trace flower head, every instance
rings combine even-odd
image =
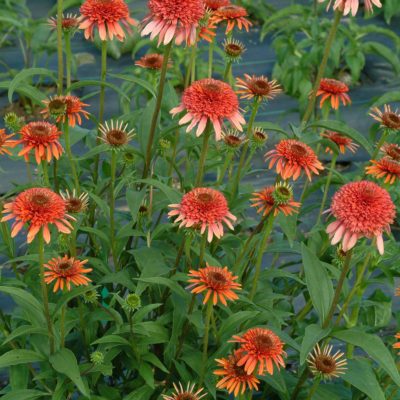
[[[399,110],[392,110],[390,105],[384,105],[384,109],[382,112],[378,107],[372,108],[369,115],[381,124],[381,127],[396,131],[400,129],[400,114]]]
[[[236,25],[241,30],[243,26],[247,32],[252,25],[252,23],[246,18],[248,15],[246,8],[231,4],[224,6],[220,7],[213,12],[211,19],[216,24],[226,21],[227,23],[226,34],[232,31]]]
[[[205,8],[202,0],[148,0],[149,15],[142,21],[143,29],[141,33],[142,37],[150,34],[152,40],[158,36],[158,45],[162,43],[165,45],[169,43],[175,38],[175,43],[179,45],[185,42],[189,45],[193,45],[196,41],[197,31],[201,20],[205,14]]]
[[[226,57],[228,61],[232,62],[236,62],[240,61],[242,55],[246,50],[246,48],[244,44],[238,40],[231,38],[227,38],[222,44],[223,49]]]
[[[188,383],[186,388],[185,389],[179,381],[179,386],[174,383],[173,384],[175,392],[174,392],[170,395],[162,395],[163,400],[199,400],[203,398],[207,395],[207,394],[202,387],[196,391],[195,390],[195,384],[192,384]]]
[[[388,157],[394,160],[399,161],[400,161],[400,146],[396,144],[392,143],[385,143],[380,150]]]
[[[231,5],[230,0],[205,0],[205,6],[210,9],[214,11],[221,7]]]
[[[340,100],[344,106],[351,103],[350,96],[346,93],[350,90],[344,82],[333,79],[325,78],[321,80],[319,88],[317,92],[317,96],[322,96],[320,102],[320,107],[322,108],[325,101],[330,98],[331,104],[332,109],[338,109]]]
[[[65,15],[63,14],[62,13],[61,22],[61,26],[63,31],[66,32],[75,32],[79,27],[80,22],[80,18],[75,14],[69,13]],[[56,30],[57,28],[57,16],[53,17],[48,18],[48,24],[52,29]]]
[[[239,101],[233,89],[226,83],[218,80],[210,79],[204,79],[195,82],[184,91],[181,105],[171,110],[171,114],[174,116],[180,112],[187,111],[186,115],[179,121],[179,125],[190,123],[185,132],[191,131],[197,125],[196,135],[199,136],[204,132],[208,122],[212,122],[215,132],[216,140],[221,140],[221,136],[223,120],[228,119],[237,130],[242,131],[245,121],[239,110]]]
[[[251,76],[245,73],[244,79],[236,78],[237,81],[236,86],[240,89],[236,91],[242,99],[250,99],[255,97],[261,100],[270,100],[275,98],[277,94],[282,92],[280,85],[274,80],[269,81],[267,77],[261,76]]]
[[[0,129],[0,155],[5,154],[11,155],[12,154],[9,149],[10,149],[16,146],[15,141],[11,140],[10,140],[15,134],[6,135],[5,129]]]
[[[236,221],[236,217],[230,213],[228,206],[227,201],[222,193],[216,190],[209,188],[195,188],[184,195],[180,204],[172,204],[168,207],[174,209],[168,213],[169,217],[177,217],[175,223],[180,222],[180,227],[193,227],[199,229],[201,234],[204,234],[207,229],[207,238],[210,243],[214,236],[221,238],[224,233],[224,229],[223,224],[227,225],[229,229],[234,229],[231,221]]]
[[[215,267],[207,265],[205,268],[200,268],[198,271],[190,270],[188,275],[192,278],[187,281],[192,284],[188,287],[192,293],[197,294],[207,291],[202,304],[206,304],[211,297],[214,305],[216,305],[219,300],[223,305],[227,306],[227,300],[235,300],[239,298],[234,291],[241,289],[241,285],[234,281],[238,279],[238,277],[233,275],[228,269],[227,267]]]
[[[264,147],[268,139],[268,135],[265,131],[265,130],[259,127],[256,127],[252,129],[250,141],[251,141],[251,147],[254,149],[258,149]]]
[[[229,150],[235,150],[237,149],[241,146],[247,141],[246,136],[234,130],[226,130],[228,131],[222,133],[222,139],[226,146]]]
[[[285,367],[285,365],[282,357],[286,355],[285,351],[283,349],[284,344],[276,334],[268,329],[258,328],[249,329],[243,336],[233,336],[232,342],[236,342],[240,344],[240,348],[243,352],[242,356],[237,363],[238,366],[244,366],[244,370],[249,374],[252,374],[258,366],[258,374],[262,375],[266,370],[269,374],[273,375],[274,364],[279,370],[280,366]]]
[[[20,130],[24,124],[24,118],[19,116],[16,113],[12,112],[8,112],[4,117],[4,123],[7,128],[12,132],[16,132]]]
[[[60,192],[60,194],[64,201],[65,201],[67,213],[76,214],[83,212],[88,208],[89,199],[88,201],[89,194],[84,192],[79,195],[77,194],[75,189],[72,190],[74,191],[70,192],[67,189],[65,193]]]
[[[332,1],[335,1],[333,8],[341,11],[344,15],[348,15],[350,12],[354,16],[356,15],[360,4],[360,0],[329,0],[327,8],[328,10],[331,5]],[[365,7],[368,12],[373,12],[373,5],[379,8],[383,7],[380,0],[364,0]],[[319,0],[320,3],[326,0]]]
[[[136,21],[130,17],[128,7],[124,0],[86,0],[80,8],[81,20],[79,28],[84,30],[84,35],[86,39],[93,39],[94,29],[97,27],[101,41],[112,40],[115,36],[119,41],[123,41],[125,37],[124,27],[130,34],[132,26],[138,25]]]
[[[309,354],[307,361],[309,365],[311,371],[315,376],[319,377],[324,380],[329,380],[345,373],[346,369],[347,362],[344,357],[343,359],[344,353],[338,351],[334,354],[332,354],[333,345],[326,345],[321,348],[317,344],[312,353]]]
[[[132,139],[134,136],[134,129],[128,131],[128,124],[125,124],[121,121],[115,121],[115,125],[112,119],[110,123],[106,122],[104,125],[100,124],[99,126],[99,130],[102,134],[101,140],[105,143],[109,145],[113,150],[117,150],[124,149]]]
[[[24,156],[27,161],[28,157],[28,154],[33,150],[35,154],[36,163],[40,164],[42,160],[47,160],[47,163],[51,161],[54,156],[57,160],[63,152],[61,145],[58,140],[62,133],[55,125],[47,122],[38,121],[40,122],[31,122],[22,127],[20,131],[21,139],[16,140],[14,143],[23,145],[23,149],[17,154],[20,156]]]
[[[323,133],[320,135],[328,139],[336,144],[339,149],[340,153],[344,154],[346,150],[346,148],[352,152],[352,154],[356,152],[359,146],[359,145],[355,143],[348,137],[333,131],[327,131]],[[328,146],[325,151],[328,153],[328,152],[332,154],[333,150]]]
[[[342,248],[346,252],[354,247],[358,239],[365,237],[376,239],[376,245],[380,254],[384,253],[383,231],[390,232],[390,226],[393,222],[396,214],[395,207],[388,192],[373,182],[363,181],[349,183],[341,187],[333,197],[331,205],[330,212],[337,220],[328,225],[326,230],[330,237],[333,245],[342,242]]]
[[[90,360],[93,364],[98,365],[102,365],[104,362],[105,357],[103,352],[99,351],[95,351],[90,354]]]
[[[129,293],[126,297],[123,306],[126,310],[130,312],[138,310],[140,307],[141,309],[141,300],[140,296],[134,293]]]
[[[372,165],[366,167],[365,170],[368,175],[372,175],[379,179],[380,178],[385,178],[384,183],[388,183],[392,184],[397,180],[395,179],[400,179],[400,162],[393,159],[389,157],[384,157],[379,160],[371,160]]]
[[[153,53],[151,54],[147,54],[145,55],[139,60],[135,62],[135,65],[146,69],[159,70],[161,70],[163,65],[164,60],[164,56],[161,54]],[[172,63],[168,62],[168,67],[171,67]]]
[[[94,304],[98,302],[98,299],[99,295],[95,288],[91,290],[85,291],[83,294],[83,299],[85,303],[90,304]]]
[[[65,201],[57,194],[51,190],[46,188],[31,188],[22,192],[11,202],[4,205],[3,213],[8,214],[1,219],[1,223],[15,218],[11,233],[11,237],[15,237],[27,222],[30,225],[28,231],[27,242],[31,243],[41,228],[45,242],[49,243],[51,238],[50,235],[49,225],[55,225],[59,232],[69,234],[73,228],[69,220],[76,220],[67,214]]]
[[[252,207],[256,207],[258,213],[262,213],[264,217],[269,214],[273,209],[275,217],[280,212],[287,216],[298,212],[298,209],[302,204],[293,200],[293,190],[291,186],[286,183],[279,183],[274,186],[268,186],[258,192],[253,193],[254,197],[250,200],[253,202]]]
[[[242,395],[247,389],[252,390],[258,390],[259,381],[254,374],[248,374],[243,367],[238,365],[239,360],[243,357],[244,351],[240,349],[234,351],[234,353],[223,359],[215,359],[221,369],[214,370],[214,374],[223,377],[217,384],[216,387],[220,389],[226,389],[229,393],[233,393],[236,398],[240,392]]]
[[[84,266],[89,260],[80,261],[72,257],[70,259],[66,254],[63,258],[59,257],[54,258],[48,261],[48,263],[44,266],[46,270],[44,274],[45,278],[44,279],[47,284],[55,281],[53,292],[59,290],[63,291],[65,287],[69,292],[71,289],[71,282],[76,286],[85,285],[92,281],[84,274],[92,271],[92,268],[84,268]]]
[[[284,180],[291,178],[296,181],[304,170],[310,182],[312,173],[319,175],[319,170],[323,170],[324,168],[322,164],[318,159],[314,151],[306,144],[297,140],[291,139],[286,139],[280,141],[275,147],[275,149],[265,153],[266,161],[270,159],[269,166],[270,170],[276,164],[276,172],[281,175]]]

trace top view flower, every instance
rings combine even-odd
[[[211,122],[215,131],[216,140],[222,139],[222,125],[224,119],[228,119],[237,130],[242,131],[245,121],[239,109],[239,101],[233,89],[225,82],[213,79],[204,79],[195,82],[184,91],[181,105],[171,110],[173,116],[184,111],[187,111],[186,115],[178,123],[182,125],[189,123],[186,132],[190,131],[197,125],[196,135],[198,136],[202,134],[206,128],[208,122]]]
[[[86,0],[80,8],[81,18],[81,22],[79,28],[84,30],[85,39],[93,39],[94,33],[94,29],[97,28],[99,33],[100,38],[103,42],[108,39],[112,40],[114,37],[121,41],[123,41],[126,35],[124,29],[130,33],[131,31],[131,26],[137,25],[137,23],[134,19],[130,17],[128,5],[126,4],[124,0]]]
[[[337,9],[343,12],[344,15],[348,15],[350,12],[354,16],[356,15],[360,4],[360,0],[329,0],[327,8],[329,9],[333,1],[335,1],[333,7],[335,10]],[[383,6],[380,0],[365,0],[365,7],[369,12],[373,12],[373,7],[374,5],[379,8]],[[319,0],[320,3],[327,0]]]
[[[241,98],[246,99],[250,99],[254,97],[264,100],[270,100],[276,97],[276,95],[282,92],[280,85],[274,80],[270,80],[263,76],[259,76],[244,74],[244,79],[236,78],[237,82],[236,85],[238,88],[237,92]]]
[[[359,182],[351,182],[341,187],[334,196],[329,211],[337,220],[328,225],[327,232],[331,239],[331,244],[336,244],[342,242],[343,251],[347,252],[354,247],[358,239],[363,237],[376,239],[376,245],[380,254],[384,253],[383,231],[390,232],[390,226],[394,221],[396,210],[392,200],[388,192],[375,183],[367,181],[361,181]]]
[[[247,32],[252,25],[252,23],[246,18],[248,14],[246,9],[240,6],[232,4],[220,7],[214,11],[211,20],[217,24],[223,22],[227,22],[226,34],[230,33],[236,25],[240,31],[243,27]]]
[[[330,99],[331,107],[335,110],[339,108],[340,100],[344,106],[351,103],[350,97],[347,93],[349,90],[348,86],[344,83],[335,79],[325,78],[321,80],[317,96],[321,96],[320,107],[322,108],[326,100]]]
[[[170,395],[162,395],[163,400],[200,400],[204,398],[208,393],[204,392],[204,387],[197,390],[195,388],[195,384],[187,384],[186,389],[179,381],[179,386],[174,382],[173,385],[175,392]]]
[[[142,21],[143,29],[140,35],[144,36],[149,35],[152,40],[158,36],[158,45],[162,43],[165,45],[169,43],[174,39],[178,46],[184,42],[188,45],[193,45],[196,41],[197,31],[200,21],[205,14],[205,8],[202,0],[148,0],[149,15]]]

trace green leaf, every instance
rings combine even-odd
[[[380,56],[390,63],[396,74],[400,74],[400,66],[399,68],[400,61],[395,52],[389,47],[374,41],[370,41],[372,42],[367,42],[363,43],[362,47],[363,47],[365,53],[369,53],[376,54]]]
[[[304,337],[301,345],[300,356],[300,364],[303,365],[308,355],[312,350],[316,344],[324,338],[330,333],[330,329],[322,329],[319,325],[315,324],[311,324],[306,327]]]
[[[135,83],[147,90],[153,97],[156,97],[156,94],[152,85],[146,81],[136,77],[132,75],[114,74],[109,73],[109,76],[120,79],[130,82]]]
[[[172,291],[182,297],[187,297],[188,294],[177,282],[167,278],[161,277],[150,277],[148,278],[137,278],[137,280],[142,282],[149,283],[155,285],[161,285],[166,286],[172,290],[170,291]]]
[[[385,400],[385,396],[382,390],[374,372],[370,364],[367,360],[359,359],[348,359],[347,369],[344,375],[342,376],[343,380],[349,383],[364,393],[372,400]]]
[[[20,326],[15,329],[13,329],[11,333],[5,339],[2,343],[3,346],[7,343],[21,336],[25,337],[32,334],[40,334],[46,336],[48,335],[48,332],[46,328],[40,326],[24,325]]]
[[[155,388],[154,381],[154,374],[153,369],[148,363],[142,362],[139,365],[139,372],[140,376],[144,379],[147,385],[152,388]]]
[[[153,186],[161,190],[166,196],[171,203],[179,203],[181,198],[181,194],[176,190],[161,182],[154,179],[141,179],[136,181],[136,182],[140,183],[144,183],[150,186]]]
[[[390,92],[385,94],[381,96],[376,100],[372,106],[373,107],[379,107],[386,104],[391,103],[400,102],[400,91],[392,91]]]
[[[322,322],[328,313],[331,306],[334,294],[332,282],[325,267],[315,254],[307,247],[302,243],[302,257],[307,287],[313,304]]]
[[[15,91],[24,96],[29,98],[36,103],[42,105],[42,101],[46,99],[46,96],[41,91],[34,87],[26,83],[25,84],[16,88],[15,87]],[[6,81],[4,82],[0,82],[0,89],[8,89],[11,81]]]
[[[76,386],[83,395],[89,397],[90,393],[88,387],[84,383],[82,379],[76,358],[73,352],[69,349],[63,348],[54,354],[50,356],[50,362],[54,369],[58,372],[67,376]]]
[[[21,390],[13,390],[13,391],[3,395],[1,400],[32,400],[40,398],[44,396],[50,396],[50,394],[48,393],[35,390],[27,389],[23,389]]]
[[[128,101],[130,101],[130,98],[118,87],[112,83],[99,81],[97,80],[83,80],[72,84],[68,89],[69,93],[71,93],[75,90],[81,87],[92,86],[104,86],[112,89],[115,91]]]
[[[356,328],[352,329],[344,330],[334,333],[334,335],[337,339],[342,340],[353,345],[361,348],[381,366],[390,376],[396,384],[400,386],[400,376],[395,363],[390,352],[378,336],[366,333]]]
[[[28,364],[31,363],[45,361],[45,357],[37,352],[31,350],[17,349],[13,349],[4,354],[0,358],[0,368],[6,368],[12,365]]]
[[[131,223],[135,223],[137,221],[139,209],[146,194],[146,190],[138,191],[128,188],[126,191],[126,198],[129,209],[131,213],[132,220]]]
[[[82,286],[80,287],[74,287],[71,291],[65,292],[64,291],[62,295],[58,301],[54,309],[52,314],[52,318],[54,318],[58,312],[65,305],[71,300],[79,296],[80,296],[89,291],[96,289],[99,286]]]
[[[113,334],[105,336],[104,336],[98,339],[91,344],[113,344],[122,345],[126,346],[131,347],[131,345],[129,341],[118,335]]]

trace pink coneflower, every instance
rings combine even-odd
[[[306,144],[297,140],[291,139],[287,139],[285,140],[281,140],[275,147],[275,149],[270,151],[265,154],[266,160],[270,160],[269,165],[269,169],[273,168],[276,163],[276,172],[281,175],[284,180],[291,178],[294,180],[298,179],[303,171],[305,172],[310,182],[312,173],[319,175],[319,170],[323,170],[324,168],[322,164],[318,159],[314,151]]]
[[[164,60],[164,56],[161,54],[151,53],[153,54],[149,54],[145,55],[135,62],[135,65],[138,66],[142,68],[156,70],[161,70],[163,65]],[[170,68],[172,64],[169,60],[168,63],[168,68]]]
[[[174,116],[180,112],[187,111],[186,115],[179,121],[179,125],[190,123],[185,132],[191,131],[197,125],[196,135],[199,136],[204,132],[208,122],[212,123],[215,131],[216,141],[221,139],[223,119],[228,119],[237,130],[242,131],[245,121],[239,110],[239,101],[234,91],[227,83],[213,79],[204,79],[195,82],[184,91],[181,105],[171,110],[171,114]]]
[[[335,0],[333,8],[342,11],[344,15],[348,15],[351,11],[351,15],[355,16],[359,8],[360,0]],[[380,0],[364,0],[365,7],[367,11],[372,13],[374,5],[379,8],[383,7]],[[327,8],[328,10],[333,0],[329,0]],[[326,0],[319,0],[320,4]]]
[[[230,4],[230,5],[220,7],[213,12],[211,19],[213,23],[217,24],[225,21],[227,22],[226,35],[234,29],[236,24],[241,31],[242,27],[248,32],[252,24],[246,17],[248,16],[247,10],[245,8],[235,5]]]
[[[342,242],[342,249],[346,252],[354,247],[358,239],[365,237],[376,239],[376,245],[380,254],[384,253],[383,231],[390,232],[390,226],[393,222],[396,214],[396,210],[392,200],[388,192],[373,182],[365,181],[349,183],[340,188],[333,197],[330,210],[328,210],[337,220],[328,225],[327,230],[333,245]]]
[[[323,133],[320,135],[328,139],[333,142],[338,146],[340,153],[344,154],[346,150],[347,149],[354,153],[356,152],[359,146],[359,145],[353,142],[350,138],[338,133],[338,132],[331,131],[327,131]],[[333,153],[332,149],[328,146],[325,151],[326,152]]]
[[[234,229],[232,223],[236,221],[236,217],[230,213],[228,206],[227,201],[222,193],[216,190],[209,188],[195,188],[183,196],[180,204],[172,204],[168,206],[174,210],[169,212],[169,217],[177,217],[174,222],[180,223],[179,227],[195,228],[200,229],[200,233],[204,234],[207,229],[207,238],[210,243],[214,236],[221,238],[224,233],[224,229],[223,224],[227,225],[229,229]]]
[[[123,27],[130,33],[131,31],[131,25],[133,26],[138,25],[136,21],[129,16],[129,9],[124,0],[86,0],[80,8],[81,18],[81,22],[79,28],[84,30],[84,35],[86,39],[93,39],[94,28],[98,28],[100,38],[103,42],[108,39],[112,40],[115,36],[119,41],[123,41],[126,36]]]
[[[165,45],[169,43],[175,38],[175,43],[179,45],[185,42],[189,45],[193,45],[196,41],[197,31],[200,21],[205,16],[205,8],[202,0],[149,0],[148,5],[150,13],[142,22],[143,28],[141,35],[143,36],[150,35],[151,40],[158,36],[158,45],[162,43]]]
[[[349,90],[348,86],[343,82],[335,79],[323,78],[320,83],[319,89],[316,96],[322,96],[320,102],[320,108],[322,108],[326,100],[330,99],[331,103],[331,107],[335,110],[339,108],[340,100],[344,106],[351,103],[351,99],[347,93]]]

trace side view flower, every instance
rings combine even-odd
[[[351,13],[354,17],[356,15],[360,4],[360,0],[333,0],[329,0],[327,8],[329,9],[333,1],[335,1],[333,7],[333,8],[341,11],[345,16]],[[374,5],[379,8],[381,8],[382,4],[380,0],[365,0],[365,7],[369,12],[373,12],[373,7]],[[327,0],[319,0],[320,3]]]
[[[382,128],[386,128],[390,130],[394,130],[395,131],[400,130],[400,114],[399,110],[392,110],[391,106],[386,104],[382,112],[378,107],[372,108],[369,115],[377,121],[379,122]]]
[[[320,103],[320,108],[322,108],[325,102],[330,99],[331,107],[335,110],[339,108],[340,102],[345,106],[351,103],[351,100],[348,94],[349,89],[347,85],[343,82],[333,79],[325,78],[321,80],[319,89],[316,96],[321,96]]]
[[[243,27],[247,32],[252,25],[252,23],[246,18],[248,15],[247,10],[243,7],[231,4],[217,8],[213,13],[211,19],[213,23],[218,24],[224,22],[227,24],[226,30],[226,34],[231,33],[236,25],[240,31]]]
[[[354,143],[352,139],[337,132],[329,131],[324,132],[320,135],[328,139],[337,145],[338,148],[340,153],[344,154],[346,150],[347,149],[353,153],[355,153],[359,147],[359,145],[355,143]],[[330,147],[326,147],[325,151],[330,153],[334,153]]]

